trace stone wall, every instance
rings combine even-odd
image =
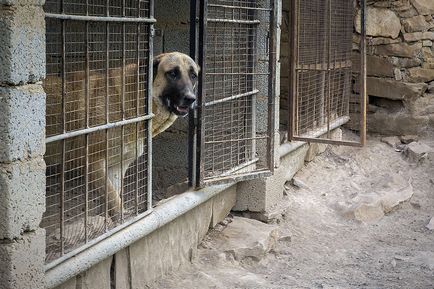
[[[368,1],[367,18],[367,90],[369,97],[368,118],[368,131],[377,133],[397,135],[401,134],[422,133],[428,128],[434,128],[434,18],[434,0],[416,0],[376,1]],[[360,39],[360,25],[355,24],[354,45],[356,50]],[[358,66],[360,55],[355,52],[354,57],[355,69]],[[355,23],[359,23],[360,11],[356,10]],[[359,92],[356,85],[355,92]]]

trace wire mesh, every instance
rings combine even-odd
[[[233,177],[239,174],[267,169],[268,161],[267,146],[270,135],[270,127],[268,127],[268,84],[271,78],[268,70],[269,52],[269,38],[271,10],[268,1],[234,0],[207,0],[206,31],[206,43],[204,44],[205,66],[203,83],[204,91],[202,98],[203,111],[201,120],[203,136],[202,150],[203,154],[202,175],[204,181],[211,181],[229,176]],[[260,117],[260,126],[256,123]],[[263,110],[258,111],[261,106]]]
[[[352,90],[353,82],[352,44],[353,28],[353,17],[354,5],[352,1],[338,0],[327,0],[301,1],[295,0],[293,29],[294,53],[292,61],[293,78],[289,81],[293,81],[292,100],[292,115],[290,133],[293,139],[307,140],[320,138],[327,139],[331,138],[330,134],[333,129],[345,124],[349,121],[355,107],[350,106],[350,99],[358,98],[358,103],[360,107],[362,95],[354,95]],[[359,107],[357,113],[362,113]]]
[[[90,1],[65,0],[61,1],[47,1],[44,8],[47,14],[46,29],[46,60],[47,76],[43,84],[47,95],[46,125],[47,145],[45,160],[47,165],[46,174],[46,210],[41,225],[46,231],[46,263],[69,256],[84,246],[107,236],[118,226],[127,223],[135,217],[147,211],[152,206],[148,202],[150,181],[149,156],[150,142],[148,126],[150,117],[149,90],[150,24],[142,22],[105,21],[97,18],[93,21],[74,19],[61,19],[60,15],[89,15],[105,17],[129,17],[138,18],[151,17],[151,1],[136,0],[110,1]]]

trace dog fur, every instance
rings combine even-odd
[[[106,194],[103,190],[107,189],[109,214],[113,217],[117,216],[123,205],[120,196],[122,181],[128,168],[144,151],[145,132],[144,123],[139,123],[139,135],[136,135],[136,125],[130,125],[124,126],[124,137],[121,137],[121,128],[89,134],[87,139],[88,145],[88,162],[89,192],[100,192],[101,197]],[[160,54],[154,60],[153,66],[154,72],[153,79],[152,108],[154,116],[152,120],[152,137],[156,136],[171,126],[179,116],[185,116],[196,98],[194,91],[199,68],[189,56],[178,52]],[[66,115],[62,117],[62,95],[58,92],[62,90],[62,79],[57,76],[48,76],[43,83],[47,94],[47,135],[53,135],[61,133],[64,121],[66,131],[72,131],[85,128],[85,122],[86,100],[83,94],[86,86],[85,72],[81,71],[66,74],[67,89],[66,93],[67,97],[64,101]],[[106,78],[104,74],[91,72],[89,76],[89,92],[88,107],[89,121],[92,126],[106,124],[107,117],[111,122],[122,120],[121,107],[122,98],[127,104],[129,95],[133,96],[132,102],[134,103],[136,86],[125,86],[124,98],[121,91],[123,75],[133,75],[137,70],[137,64],[130,64],[122,68],[109,69],[108,92],[109,116],[106,116]],[[48,170],[52,167],[61,164],[62,146],[61,142],[47,143],[46,161]],[[79,137],[65,141],[65,151],[69,152],[75,149],[85,147],[85,137]],[[113,147],[123,147],[122,153],[113,149],[106,150],[106,137],[111,141]],[[63,170],[73,169],[75,165],[67,163]],[[106,154],[109,160],[106,164]],[[108,180],[106,188],[106,173]]]

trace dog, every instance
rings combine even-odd
[[[88,111],[88,121],[94,125],[102,125],[106,123],[108,118],[111,122],[122,120],[120,103],[124,101],[124,110],[127,103],[136,103],[136,95],[137,85],[125,85],[122,92],[123,75],[134,75],[138,70],[137,64],[129,64],[124,67],[109,69],[108,80],[104,74],[96,72],[88,72],[87,80],[85,71],[66,73],[66,99],[62,100],[62,80],[59,76],[49,75],[44,81],[44,87],[47,94],[47,127],[46,132],[48,136],[61,133],[64,122],[66,131],[82,130],[86,124],[85,112]],[[82,151],[75,154],[86,154],[85,148],[87,143],[87,165],[89,193],[103,198],[106,192],[108,199],[107,205],[109,213],[112,218],[118,216],[123,207],[121,195],[122,187],[122,181],[129,166],[133,163],[144,153],[145,131],[145,123],[141,122],[137,124],[131,124],[109,130],[89,134],[87,138],[83,136],[65,140],[65,152]],[[196,99],[195,91],[200,67],[188,55],[177,52],[161,54],[154,58],[153,65],[152,108],[154,116],[152,120],[152,138],[164,131],[174,123],[178,117],[186,116]],[[49,170],[57,166],[57,170],[63,169],[65,174],[78,166],[73,162],[65,161],[65,165],[60,169],[62,150],[62,142],[47,143],[47,151],[45,159],[47,166],[47,175],[53,175]],[[84,93],[87,87],[89,97],[87,101]],[[75,157],[65,153],[66,159]],[[108,111],[109,115],[106,114],[106,102],[109,106]],[[111,142],[107,152],[106,142]],[[144,112],[144,107],[138,108]],[[66,112],[62,117],[62,110]]]

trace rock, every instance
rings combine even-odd
[[[421,96],[427,89],[428,85],[424,83],[408,83],[387,79],[378,78],[372,77],[367,77],[367,93],[368,95],[380,97],[393,100],[405,100]],[[359,93],[359,87],[358,84],[355,88],[356,93]]]
[[[417,142],[413,142],[409,144],[404,152],[404,153],[410,162],[417,163],[422,161],[427,158],[429,154],[433,152],[433,149],[427,145],[423,143]]]
[[[404,112],[391,114],[390,112],[384,110],[380,110],[376,112],[368,115],[367,120],[368,127],[368,131],[382,134],[387,135],[394,135],[398,134],[402,135],[407,134],[420,133],[426,130],[429,121],[429,117],[425,116],[415,116]]]
[[[398,137],[394,136],[389,136],[391,137],[383,137],[381,140],[381,142],[385,143],[392,147],[393,148],[394,148],[399,144],[401,143],[400,139]]]
[[[212,240],[214,249],[232,254],[237,261],[241,261],[248,258],[259,260],[263,258],[270,250],[274,248],[279,236],[277,226],[266,224],[256,220],[239,217],[234,217],[233,221],[214,239]]]
[[[414,99],[414,100],[407,103],[407,107],[409,110],[413,115],[424,116],[434,116],[434,94],[426,93],[428,94],[425,94],[421,97]]]
[[[400,67],[401,68],[407,68],[420,66],[422,62],[417,58],[404,58],[392,57],[392,63],[396,66]]]
[[[409,74],[409,80],[413,82],[429,82],[434,80],[434,69],[430,69],[422,68],[414,67],[416,68],[411,68],[408,70]]]
[[[316,156],[323,153],[327,148],[327,144],[314,143],[310,143],[309,148],[307,152],[305,157],[305,161],[308,162],[312,161]]]
[[[374,38],[368,39],[368,45],[373,46],[379,45],[392,44],[401,42],[401,40],[399,38],[395,39],[380,37],[376,37]]]
[[[426,226],[426,228],[430,230],[434,230],[434,217],[432,218],[431,218],[429,222]]]
[[[423,47],[431,47],[433,46],[433,42],[430,40],[424,40],[422,43]]]
[[[429,93],[433,93],[434,95],[434,81],[433,81],[431,82],[430,82],[427,90]]]
[[[392,44],[382,45],[376,46],[374,51],[379,55],[393,56],[411,58],[415,58],[421,50],[422,48],[422,43],[409,44],[405,43],[395,43],[397,44]]]
[[[403,79],[402,73],[400,69],[396,68],[395,67],[394,72],[395,80],[400,81]]]
[[[412,33],[405,33],[403,34],[404,40],[408,42],[412,42],[424,40],[434,40],[434,32],[414,32]]]
[[[405,19],[402,21],[404,28],[406,32],[413,32],[426,31],[430,28],[430,24],[428,23],[423,15],[419,15],[417,16]]]
[[[398,37],[401,29],[401,23],[399,17],[392,11],[388,9],[378,8],[372,7],[368,7],[366,15],[366,31],[368,36],[390,37],[394,39]],[[360,24],[361,12],[359,9],[356,13],[355,22],[355,26],[356,30],[360,35],[361,29]]]
[[[412,142],[418,141],[418,136],[416,135],[404,135],[399,137],[400,142],[402,142],[404,144],[408,144]]]
[[[423,15],[427,15],[434,14],[434,1],[430,0],[411,0],[411,2],[418,12],[419,14]]]
[[[395,268],[397,264],[396,262],[397,261],[393,259],[391,262],[392,267]]]
[[[375,76],[394,77],[394,67],[392,63],[386,58],[372,55],[367,55],[367,76]],[[360,69],[360,53],[354,53],[352,57],[352,61],[353,65],[352,67],[354,72],[359,73]]]
[[[296,177],[295,176],[292,180],[292,184],[297,187],[301,189],[303,189],[310,190],[309,186],[308,186],[300,179]]]

